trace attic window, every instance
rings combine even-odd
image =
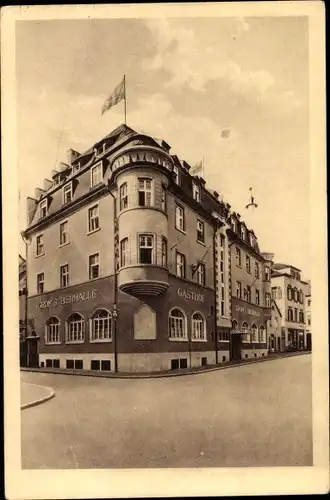
[[[246,234],[245,230],[245,227],[243,226],[241,226],[241,237],[244,241],[245,239]]]
[[[237,222],[235,218],[233,216],[231,219],[232,228],[235,233],[237,232]]]
[[[178,186],[179,184],[179,170],[177,166],[175,164],[173,167],[173,171],[174,181]]]
[[[79,171],[81,167],[81,164],[79,160],[74,166],[74,170],[77,171]]]
[[[47,215],[47,199],[41,201],[39,207],[39,209],[40,219],[46,217]]]
[[[72,182],[71,182],[67,184],[66,184],[63,189],[63,204],[68,203],[72,201]]]
[[[197,200],[195,201],[200,202],[200,187],[195,183],[193,183],[193,196],[194,200]]]

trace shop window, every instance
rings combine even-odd
[[[172,359],[171,362],[171,370],[175,370],[179,369],[179,360],[177,359]]]
[[[187,339],[186,318],[183,312],[176,308],[170,311],[169,318],[169,338],[172,339],[185,340]]]
[[[192,340],[206,340],[206,323],[204,317],[199,313],[194,313],[192,317]]]
[[[258,332],[257,328],[255,324],[254,323],[251,327],[252,342],[257,342],[258,340]]]
[[[91,360],[91,370],[100,370],[100,361],[98,360]]]
[[[102,342],[111,340],[112,336],[112,331],[111,314],[106,310],[100,309],[94,313],[90,320],[91,324],[90,341],[93,342]]]
[[[140,234],[139,237],[139,262],[142,264],[152,264],[153,262],[154,246],[154,236],[149,234]]]
[[[68,343],[73,342],[83,342],[84,338],[84,320],[83,316],[77,313],[74,313],[69,316],[66,326],[67,334],[67,341]]]
[[[265,343],[266,341],[265,334],[265,330],[264,326],[260,326],[259,331],[259,339],[260,343]]]
[[[232,331],[237,332],[238,332],[238,322],[235,320],[233,320],[232,323]]]
[[[55,317],[50,317],[46,323],[46,329],[45,342],[46,344],[50,344],[59,343],[60,341],[60,321],[59,319]]]
[[[111,364],[110,360],[102,360],[101,363],[101,370],[104,371],[111,371]]]
[[[188,368],[187,367],[187,358],[181,358],[180,361],[179,365],[180,369]]]
[[[250,342],[251,338],[250,337],[250,333],[248,329],[248,324],[245,322],[243,322],[242,325],[242,338],[243,342]]]

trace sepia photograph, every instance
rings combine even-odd
[[[280,475],[277,468],[296,478],[287,490],[284,483],[262,493],[308,493],[298,478],[322,472],[318,482],[308,484],[312,492],[328,491],[328,414],[326,217],[324,85],[324,12],[321,2],[246,2],[239,4],[168,4],[112,6],[32,7],[10,10],[2,18],[14,45],[2,44],[7,63],[2,90],[3,113],[14,115],[7,129],[15,150],[13,161],[6,139],[4,180],[11,175],[11,193],[2,195],[13,243],[6,251],[8,286],[14,287],[3,308],[11,329],[5,373],[17,389],[6,416],[15,435],[15,443],[8,456],[26,478],[43,477],[43,489],[28,485],[20,497],[35,498],[40,490],[44,498],[81,498],[80,479],[90,482],[85,494],[100,497],[148,496],[180,496],[180,489],[144,489],[147,475],[175,473],[176,480],[201,477],[193,493],[187,488],[182,495],[222,495],[218,481],[247,475],[255,482],[263,470]],[[100,470],[121,482],[136,479],[135,489],[100,492],[91,486]],[[82,475],[56,491],[42,474],[72,474],[81,470]],[[324,391],[318,400],[314,371]],[[250,494],[250,484],[239,494]],[[233,482],[230,494],[239,493]],[[7,498],[20,498],[15,492]]]

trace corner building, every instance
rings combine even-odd
[[[53,171],[51,180],[45,179],[43,188],[36,189],[35,197],[27,199],[28,225],[24,235],[28,240],[28,312],[31,338],[38,339],[39,366],[124,372],[161,371],[229,361],[231,320],[229,287],[230,279],[230,258],[226,223],[231,206],[219,201],[218,193],[206,190],[204,179],[189,175],[190,165],[170,153],[170,146],[164,141],[159,141],[122,125],[82,154],[70,149],[67,161]]]

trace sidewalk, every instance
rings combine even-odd
[[[199,367],[175,370],[156,372],[133,373],[125,372],[116,373],[112,372],[103,372],[91,370],[79,370],[59,368],[26,368],[22,367],[20,371],[47,373],[69,375],[74,375],[96,377],[107,378],[130,379],[139,379],[152,378],[169,377],[189,375],[205,373],[229,368],[243,366],[250,364],[271,361],[288,357],[311,354],[311,351],[298,351],[296,352],[270,353],[267,357],[255,358],[233,361],[216,365],[211,365]]]
[[[55,396],[55,392],[51,388],[34,384],[27,383],[25,382],[21,382],[21,410],[40,404],[47,401]]]

